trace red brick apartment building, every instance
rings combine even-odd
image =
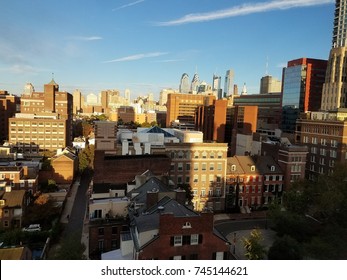
[[[16,113],[20,111],[20,98],[17,96],[10,94],[6,91],[1,91],[0,89],[0,141],[2,141],[8,139],[9,127],[9,121],[8,123],[9,118],[13,117]]]
[[[226,208],[227,212],[231,212],[240,210],[245,213],[249,212],[250,208],[257,209],[270,204],[275,200],[281,202],[284,189],[284,174],[281,168],[271,156],[261,156],[253,158],[249,156],[236,156],[228,158],[226,181]]]
[[[214,216],[212,212],[202,212],[198,213],[190,209],[185,206],[185,195],[184,191],[171,189],[164,183],[158,179],[152,177],[139,187],[128,194],[132,197],[129,209],[130,225],[130,231],[123,234],[121,243],[122,255],[132,259],[144,260],[146,259],[171,260],[196,259],[206,260],[217,259],[229,259],[230,245],[226,238],[214,228]]]
[[[330,112],[310,112],[306,114],[302,114],[296,123],[296,143],[307,146],[308,150],[306,169],[306,177],[310,180],[316,180],[319,175],[324,175],[332,174],[334,168],[337,163],[346,163],[347,157],[347,120],[346,122],[347,113],[346,109],[340,109]]]

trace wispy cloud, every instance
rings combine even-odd
[[[184,61],[184,59],[168,59],[164,60],[158,60],[155,62],[162,63],[172,63],[177,62]]]
[[[145,1],[146,0],[137,0],[139,1],[132,2],[121,6],[113,9],[111,10],[114,11],[126,8],[132,6],[136,5]]]
[[[162,56],[167,54],[169,53],[163,52],[153,52],[151,53],[145,53],[137,54],[129,56],[127,56],[111,60],[107,61],[104,61],[104,63],[122,62],[127,61],[131,61],[140,60],[146,58],[157,57]]]
[[[73,37],[69,37],[69,39],[76,40],[85,41],[89,41],[102,40],[103,38],[99,36],[71,36]]]
[[[295,8],[314,6],[334,3],[334,0],[274,0],[272,1],[263,2],[255,4],[253,3],[248,3],[241,5],[221,10],[204,13],[198,13],[188,14],[180,18],[173,20],[164,22],[160,22],[155,25],[162,26],[168,26],[181,25],[191,23],[211,21],[221,19],[240,16],[277,10],[285,10]]]

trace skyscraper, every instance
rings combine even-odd
[[[233,94],[233,90],[234,86],[233,84],[234,76],[234,72],[231,68],[230,70],[227,70],[226,73],[224,85],[224,96],[232,96]]]
[[[199,77],[197,73],[195,73],[192,80],[191,85],[191,91],[194,95],[195,94],[198,92],[198,88],[200,84],[200,82]]]
[[[345,0],[336,0],[335,7],[334,25],[333,32],[332,44],[332,48],[343,47],[347,45],[346,37],[347,35],[346,31],[347,17],[347,1]]]
[[[181,78],[180,83],[179,89],[180,93],[189,93],[190,88],[189,81],[189,77],[187,73],[183,73]]]
[[[347,0],[336,0],[333,34],[332,39],[332,48],[330,52],[325,81],[323,88],[321,103],[321,110],[333,110],[339,108],[347,108],[347,75],[346,71],[341,71],[347,67],[346,58],[347,60],[347,42],[346,38],[347,34],[345,24],[347,24]]]
[[[321,103],[322,89],[325,78],[325,74],[327,66],[327,61],[318,59],[306,58],[301,58],[295,60],[289,61],[286,68],[283,69],[283,96],[282,103],[283,107],[282,116],[282,129],[284,132],[291,133],[295,132],[295,123],[300,113],[311,111],[316,111],[320,109]]]
[[[260,94],[267,94],[275,92],[281,92],[281,85],[282,85],[281,81],[276,78],[269,75],[267,75],[261,78],[260,87]]]
[[[218,99],[222,99],[223,97],[221,86],[221,77],[217,75],[214,74],[213,76],[212,91],[217,93],[217,95]]]
[[[73,114],[77,114],[78,113],[81,111],[82,104],[81,99],[82,95],[80,90],[76,89],[73,93]]]

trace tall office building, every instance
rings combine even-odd
[[[333,30],[332,47],[334,48],[341,47],[345,47],[347,44],[346,38],[347,36],[346,28],[345,27],[347,23],[347,1],[345,0],[336,0],[335,7],[334,26]]]
[[[332,40],[332,48],[330,52],[325,81],[323,88],[321,103],[321,110],[333,110],[339,108],[347,108],[347,73],[342,69],[345,69],[347,65],[347,41],[346,39],[347,33],[345,25],[347,24],[347,0],[337,0],[335,6],[335,12],[333,33]]]
[[[327,61],[318,59],[306,58],[301,58],[295,60],[289,61],[286,68],[283,69],[283,98],[282,103],[283,107],[282,116],[282,131],[289,133],[294,133],[295,129],[295,123],[300,113],[319,110],[321,106],[322,89],[325,78],[325,74],[327,67]]]
[[[189,77],[187,73],[183,73],[181,78],[180,83],[179,89],[180,93],[189,93],[190,90]]]
[[[269,75],[265,75],[267,76],[262,77],[260,83],[260,94],[266,94],[276,92],[281,92],[281,85],[282,85],[281,81],[276,78]]]
[[[76,114],[80,112],[82,107],[82,94],[80,90],[76,89],[73,93],[73,114]]]
[[[198,90],[200,84],[200,80],[199,77],[197,73],[195,73],[192,80],[191,85],[191,91],[194,95],[195,94],[199,91]]]
[[[234,72],[231,68],[230,70],[227,70],[226,73],[224,84],[224,96],[232,96],[233,94],[234,84]]]
[[[213,76],[212,91],[216,93],[216,96],[219,98],[217,99],[222,99],[223,97],[223,93],[221,87],[221,77],[217,75],[214,74]]]
[[[60,92],[58,84],[53,80],[49,83],[44,85],[44,92],[24,92],[21,98],[21,113],[16,115],[16,117],[9,119],[9,141],[17,146],[21,150],[25,152],[35,152],[48,150],[53,151],[68,146],[72,144],[72,125],[73,103],[73,96],[67,92]]]
[[[189,94],[184,94],[170,93],[169,95],[168,93],[167,108],[166,127],[170,127],[172,123],[177,120],[183,123],[192,125],[192,127],[195,127],[196,111],[197,108],[202,105],[209,106],[207,105],[212,105],[215,99],[215,95]]]

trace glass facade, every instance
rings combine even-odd
[[[295,66],[284,68],[283,91],[283,101],[282,106],[289,106],[293,108],[299,108],[300,112],[304,110],[303,106],[304,106],[305,91],[306,83],[306,65],[299,65]]]

